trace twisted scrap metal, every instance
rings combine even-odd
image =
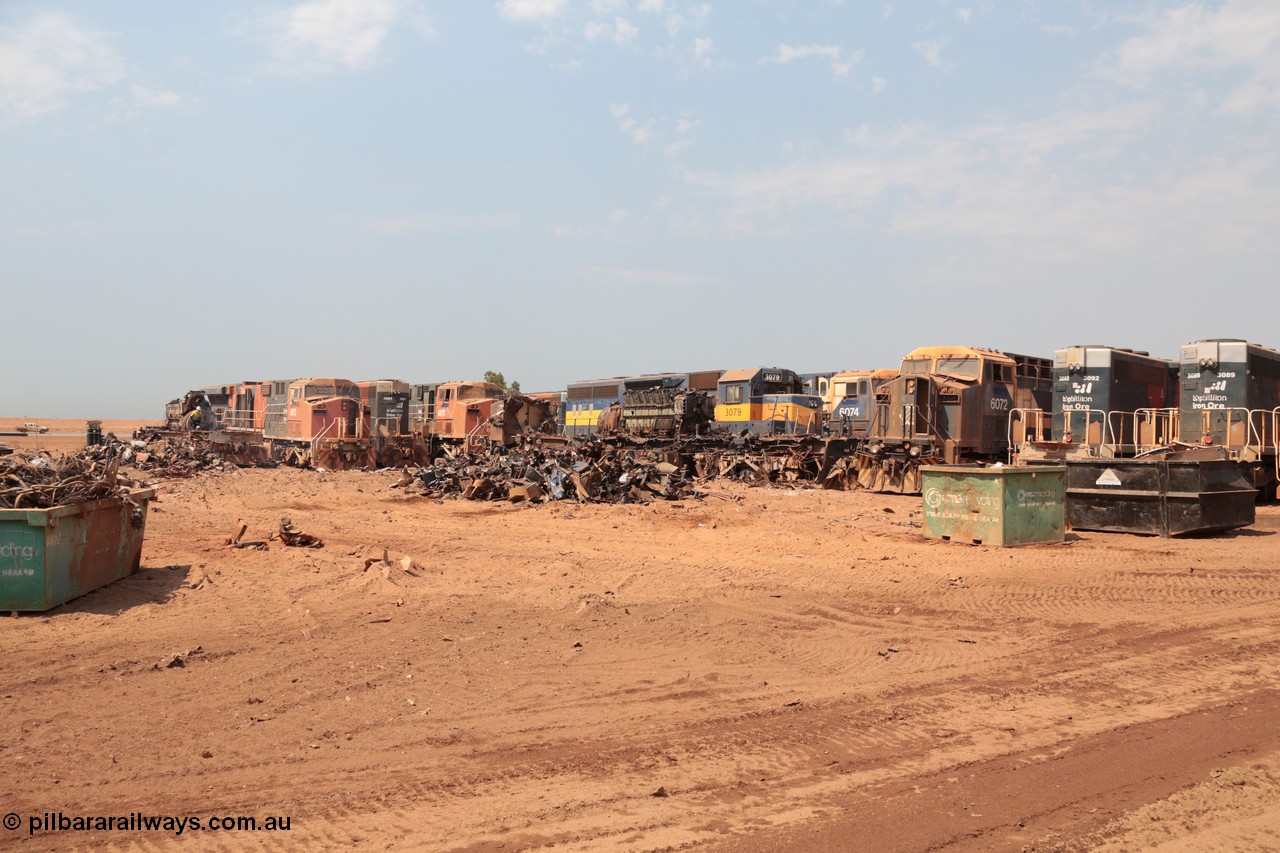
[[[130,503],[129,490],[135,484],[118,476],[118,462],[114,459],[94,459],[85,455],[73,454],[51,459],[41,457],[25,458],[21,456],[0,457],[0,509],[46,509],[51,507],[88,502],[117,496]]]

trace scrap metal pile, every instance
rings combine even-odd
[[[207,470],[230,470],[238,467],[210,447],[208,443],[190,438],[154,434],[145,439],[138,438],[124,442],[109,433],[101,444],[89,446],[81,454],[98,460],[118,458],[121,463],[145,470],[152,475],[167,479],[186,478]]]
[[[42,509],[115,497],[130,502],[130,490],[137,487],[137,483],[119,474],[119,463],[115,460],[95,459],[83,453],[51,459],[40,456],[25,458],[22,454],[0,458],[0,509]]]
[[[644,503],[657,499],[674,500],[711,494],[695,485],[722,478],[757,485],[816,487],[827,464],[826,444],[819,440],[772,442],[755,439],[730,441],[701,438],[647,442],[619,443],[616,437],[589,436],[564,445],[528,441],[512,448],[479,450],[436,460],[432,465],[406,473],[395,486],[407,489],[417,488],[423,496],[536,503],[564,499],[609,503]]]
[[[584,502],[627,503],[646,503],[656,499],[675,500],[699,495],[686,473],[687,468],[670,460],[665,453],[609,448],[601,441],[589,440],[564,448],[529,446],[485,453],[464,453],[450,459],[438,459],[433,465],[407,473],[395,486],[410,489],[417,488],[422,496],[435,497],[455,496],[471,500],[502,500],[534,503],[569,498]]]

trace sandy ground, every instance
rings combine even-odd
[[[22,820],[18,831],[0,830],[0,849],[88,847],[215,849],[586,850],[1280,850],[1280,509],[1263,507],[1258,526],[1226,536],[1175,540],[1080,532],[1066,544],[1003,550],[923,541],[916,497],[714,486],[732,497],[643,506],[514,506],[404,497],[387,474],[239,470],[162,484],[149,518],[141,572],[47,613],[0,619],[1,810]],[[28,820],[46,814],[290,817],[290,831],[28,833]],[[223,544],[239,519],[260,539],[284,516],[327,542],[322,550],[236,550]]]

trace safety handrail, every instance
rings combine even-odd
[[[1044,428],[1047,421],[1051,422],[1052,413],[1038,408],[1016,407],[1009,410],[1006,426],[1006,440],[1010,463],[1014,462],[1017,453],[1021,446],[1015,440],[1014,434],[1015,424],[1024,424],[1023,441],[1027,441],[1027,432],[1025,425],[1034,423],[1037,440],[1044,440],[1046,432]]]
[[[1272,420],[1271,425],[1272,452],[1275,465],[1276,480],[1280,483],[1280,406],[1271,409]]]
[[[224,429],[247,430],[254,430],[259,428],[256,424],[255,412],[251,411],[238,411],[228,410],[225,416],[224,423]]]
[[[1247,450],[1253,450],[1260,455],[1266,450],[1261,431],[1253,418],[1265,419],[1266,410],[1252,410],[1242,407],[1225,407],[1220,409],[1202,409],[1202,418],[1206,419],[1216,413],[1226,413],[1225,431],[1222,446],[1229,453],[1238,454]],[[1244,423],[1246,427],[1244,440],[1239,443],[1233,442],[1231,434],[1234,423]],[[1234,416],[1238,413],[1244,416],[1239,420]]]
[[[320,433],[313,437],[310,443],[311,451],[314,456],[318,449],[320,443],[335,426],[341,425],[339,431],[340,435],[346,431],[346,418],[335,418],[327,423]]]
[[[489,421],[485,419],[478,421],[474,428],[469,431],[464,438],[464,449],[468,450],[472,447],[473,439],[481,430],[489,425]]]
[[[1178,439],[1180,428],[1180,409],[1171,407],[1142,407],[1133,412],[1134,453],[1141,453],[1171,444]],[[1143,424],[1151,424],[1151,443],[1141,442]]]
[[[1084,415],[1084,433],[1081,440],[1070,442],[1083,444],[1091,449],[1091,456],[1095,449],[1100,456],[1103,447],[1108,447],[1114,449],[1117,443],[1111,421],[1110,413],[1106,410],[1095,409],[1090,407],[1084,407],[1067,410],[1062,412],[1064,419],[1064,436],[1069,434],[1074,436],[1072,425],[1073,415]],[[1098,441],[1094,442],[1089,440],[1089,434],[1090,426],[1096,422],[1101,427]]]
[[[387,427],[386,431],[388,436],[395,435],[400,435],[398,424],[400,418],[396,416],[386,416],[372,419],[371,430],[374,437],[380,437],[379,427],[383,425]]]

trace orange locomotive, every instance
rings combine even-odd
[[[289,464],[340,469],[377,465],[377,449],[371,433],[369,416],[361,400],[361,392],[357,384],[345,379],[313,378],[244,383],[230,387],[227,407],[221,419],[212,426],[210,440],[214,449],[243,465],[272,460]]]
[[[449,455],[473,450],[483,445],[512,445],[523,437],[536,436],[539,441],[551,441],[551,435],[558,432],[556,420],[559,400],[508,393],[500,385],[483,381],[442,382],[435,390],[433,418],[428,422],[432,457],[441,453]]]

